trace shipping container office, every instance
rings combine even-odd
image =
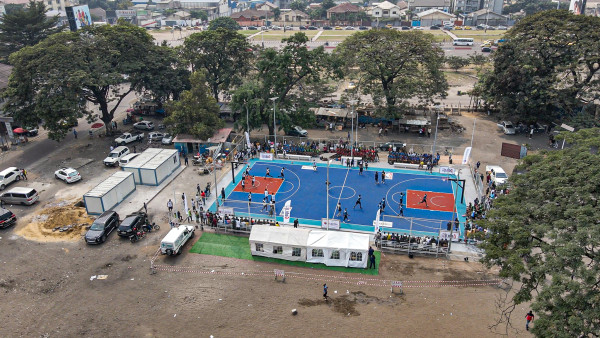
[[[84,201],[87,213],[93,215],[100,214],[115,207],[127,198],[132,193],[136,190],[133,174],[129,172],[122,171],[118,171],[99,184],[83,196]]]
[[[158,185],[162,182],[177,169],[181,165],[178,151],[174,149],[163,149],[162,151],[140,168],[140,172],[141,184],[146,185]]]
[[[122,167],[123,172],[124,171],[133,173],[134,177],[135,184],[142,184],[140,177],[140,168],[162,151],[162,149],[158,148],[149,148],[143,152],[138,156],[126,165]]]

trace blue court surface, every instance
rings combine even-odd
[[[387,169],[385,184],[381,180],[381,169],[371,167],[360,176],[358,168],[349,169],[338,164],[330,164],[329,171],[330,188],[329,193],[329,216],[343,221],[343,210],[347,208],[349,220],[341,223],[341,228],[355,230],[373,232],[379,203],[385,198],[386,206],[380,221],[391,222],[392,227],[381,227],[382,232],[396,231],[405,232],[411,230],[416,235],[438,235],[439,230],[446,230],[447,223],[456,218],[452,215],[464,215],[466,206],[460,203],[462,189],[454,182],[448,180],[448,175],[421,171],[397,169]],[[268,212],[261,210],[265,186],[260,186],[269,184],[275,192],[277,221],[282,221],[281,210],[287,200],[291,200],[291,220],[298,218],[301,224],[320,226],[322,218],[326,218],[327,210],[326,188],[327,172],[327,164],[317,163],[318,168],[314,172],[312,163],[280,160],[268,161],[250,160],[250,176],[256,176],[256,188],[250,188],[250,179],[246,181],[245,191],[241,191],[240,182],[243,170],[236,177],[236,184],[230,183],[226,188],[226,201],[224,206],[233,208],[237,215],[247,215],[249,211],[252,218],[268,218]],[[399,214],[399,204],[401,191],[403,195],[403,218]],[[342,215],[335,214],[338,201],[342,204]],[[362,197],[362,209],[358,206],[354,207],[360,193]],[[248,205],[248,189],[252,189],[252,205]],[[428,207],[421,203],[424,194],[428,194]],[[267,169],[275,180],[264,180]],[[277,179],[284,167],[285,180]],[[376,170],[379,176],[379,183],[374,182]],[[462,234],[464,217],[460,216]]]

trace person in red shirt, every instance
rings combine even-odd
[[[529,331],[529,325],[534,319],[534,315],[531,310],[526,314],[526,330]]]

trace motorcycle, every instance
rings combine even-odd
[[[129,240],[132,242],[130,243],[134,243],[141,239],[145,236],[147,232],[142,229],[139,230],[135,232],[134,233],[134,234],[129,237]]]
[[[152,232],[154,230],[159,230],[160,228],[161,227],[157,224],[153,222],[152,224],[146,223],[144,226],[144,230],[145,228],[147,232]]]

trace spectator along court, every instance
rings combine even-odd
[[[401,232],[421,236],[438,236],[440,230],[446,230],[449,222],[455,223],[456,215],[465,215],[465,205],[461,201],[462,188],[456,182],[448,179],[456,176],[421,170],[389,169],[370,167],[361,173],[358,167],[349,168],[341,165],[339,161],[332,161],[329,167],[329,217],[341,220],[340,229],[370,232],[374,232],[377,212],[381,203],[386,202],[380,218],[380,228],[382,232]],[[232,211],[238,216],[248,216],[260,219],[269,219],[272,198],[274,194],[275,204],[274,215],[280,223],[284,220],[282,210],[287,200],[291,202],[291,216],[290,223],[297,219],[303,225],[320,227],[327,214],[327,182],[328,169],[326,163],[316,163],[316,171],[312,162],[286,161],[282,160],[264,161],[254,159],[249,161],[235,177],[235,183],[230,183],[225,190],[226,200],[220,207]],[[461,236],[463,232],[464,216],[459,216]],[[247,171],[248,174],[243,185],[241,181]],[[344,210],[347,210],[348,217],[344,221]],[[341,213],[337,209],[338,201],[341,206]],[[362,203],[356,204],[360,194]],[[385,180],[382,180],[382,171],[385,171]],[[219,192],[219,204],[222,197]],[[426,195],[426,204],[422,198]],[[210,210],[216,210],[214,204]],[[378,180],[374,180],[377,172]]]

